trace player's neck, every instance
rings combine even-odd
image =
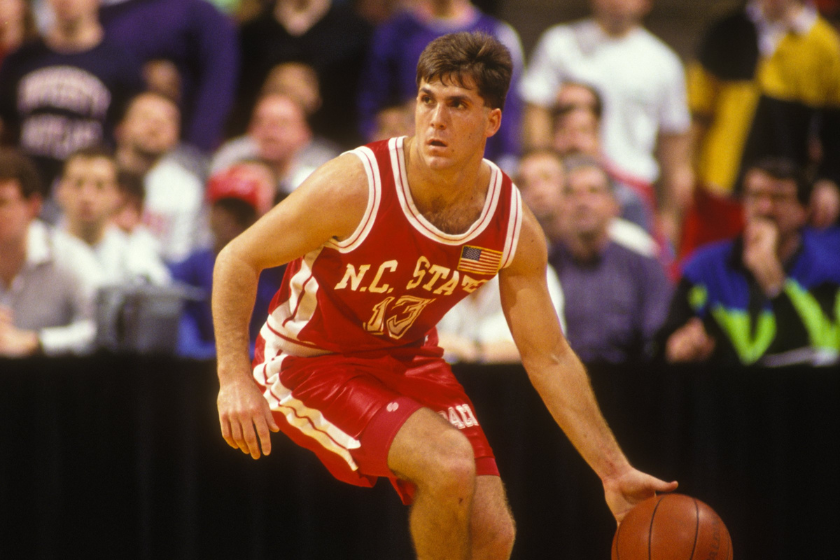
[[[485,204],[490,178],[490,166],[484,163],[481,156],[469,161],[464,165],[441,170],[430,168],[415,149],[416,145],[411,138],[404,150],[405,155],[408,184],[414,204],[423,216],[442,231],[453,234],[463,233],[478,219]]]

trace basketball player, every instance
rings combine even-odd
[[[379,477],[389,477],[405,503],[411,503],[410,530],[418,559],[481,559],[510,558],[515,528],[493,455],[469,400],[441,357],[434,326],[450,307],[499,272],[502,304],[528,376],[562,429],[603,481],[607,502],[618,521],[641,499],[677,487],[632,469],[598,410],[585,370],[564,339],[546,287],[546,243],[539,226],[507,176],[483,157],[485,141],[498,130],[511,71],[510,56],[498,42],[483,34],[458,33],[431,41],[419,60],[415,136],[377,142],[344,154],[320,168],[282,203],[225,248],[217,259],[212,302],[218,347],[219,411],[223,436],[228,444],[256,458],[271,451],[269,432],[281,430],[298,444],[313,450],[337,479],[368,487]],[[248,322],[260,270],[290,261],[283,285],[272,303],[251,370],[248,358]]]

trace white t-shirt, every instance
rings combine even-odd
[[[206,211],[204,187],[202,180],[184,166],[174,157],[165,156],[147,172],[144,181],[146,193],[144,204],[143,222],[158,242],[163,260],[169,262],[177,262],[184,259],[196,249],[208,245],[210,238]]]
[[[689,131],[690,117],[687,105],[685,75],[681,60],[667,45],[642,27],[638,27],[618,39],[608,36],[593,19],[550,27],[540,38],[520,86],[520,94],[526,102],[545,107],[552,106],[560,86],[566,81],[579,82],[594,87],[602,96],[604,107],[602,122],[602,144],[605,155],[622,171],[646,182],[653,182],[658,177],[659,169],[653,154],[658,133],[683,133]]]
[[[170,281],[170,274],[155,250],[154,246],[133,242],[129,236],[115,226],[109,226],[106,231],[101,241],[92,247],[105,276],[105,284],[121,284],[138,279],[142,279],[156,285],[167,285]]]

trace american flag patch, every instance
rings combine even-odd
[[[494,275],[498,272],[503,254],[502,252],[492,250],[485,248],[465,245],[462,249],[457,269],[464,272],[473,272],[473,273]]]

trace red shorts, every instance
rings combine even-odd
[[[389,477],[404,503],[411,503],[414,490],[412,485],[396,478],[387,465],[388,451],[395,435],[411,414],[423,406],[440,414],[463,433],[472,444],[476,461],[476,472],[480,475],[499,475],[492,450],[475,416],[473,405],[443,359],[417,348],[412,348],[365,356],[329,355],[314,357],[277,356],[282,363],[278,374],[265,376],[261,372],[278,369],[259,366],[254,370],[279,426],[295,443],[314,452],[336,478],[355,485],[372,487],[378,477]]]

